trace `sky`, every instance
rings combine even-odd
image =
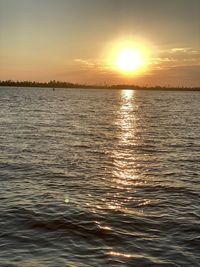
[[[200,86],[200,0],[194,0],[64,0],[0,0],[0,80],[27,80],[44,81],[55,80],[89,84],[123,84],[177,86]],[[114,47],[127,40],[145,47],[149,51],[148,66],[144,71],[126,75],[109,67],[107,60]]]

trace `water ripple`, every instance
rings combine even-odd
[[[6,267],[83,266],[135,266],[198,267],[200,260],[199,254],[200,230],[200,203],[199,184],[200,170],[199,166],[200,156],[199,97],[199,92],[171,92],[99,90],[75,90],[57,89],[54,93],[51,89],[27,88],[1,88],[0,108],[0,179],[1,183],[0,194],[0,210],[1,214],[0,225],[0,266]]]

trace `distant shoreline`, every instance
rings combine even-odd
[[[42,82],[20,81],[16,81],[8,80],[6,81],[0,81],[0,87],[28,87],[33,88],[31,87],[38,88],[50,88],[54,89],[58,88],[69,89],[109,89],[122,90],[126,89],[133,90],[140,90],[142,91],[147,90],[168,91],[200,91],[200,87],[178,87],[150,86],[140,86],[127,84],[111,85],[89,85],[74,83],[62,82],[58,81]]]

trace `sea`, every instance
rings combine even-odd
[[[0,267],[99,267],[103,266],[160,267],[200,267],[200,92],[184,91],[121,90],[87,89],[69,89],[0,87]]]

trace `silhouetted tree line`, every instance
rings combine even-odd
[[[58,81],[53,80],[48,82],[44,82],[26,81],[20,81],[6,80],[4,81],[0,81],[0,86],[8,86],[25,87],[38,87],[61,88],[74,88],[78,86],[78,84],[71,83]]]
[[[74,83],[58,81],[54,80],[47,82],[24,81],[23,81],[4,80],[6,81],[0,81],[0,86],[25,87],[36,87],[57,88],[75,88],[102,89],[124,89],[145,90],[187,90],[200,91],[200,87],[173,87],[153,86],[155,87],[149,86],[140,86],[127,84],[109,85],[106,84],[102,85],[90,85]]]

